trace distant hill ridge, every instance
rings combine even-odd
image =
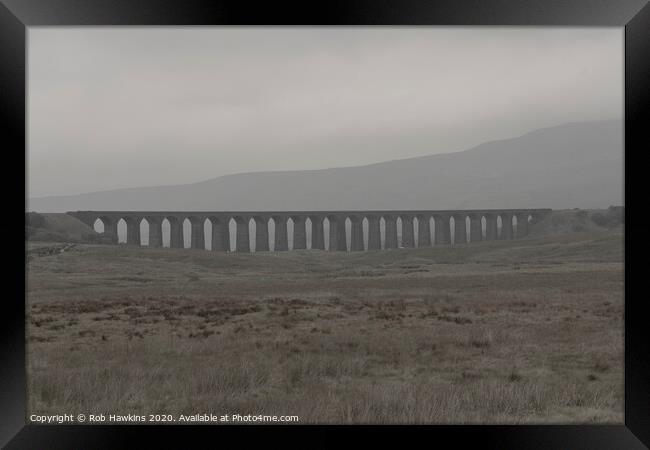
[[[464,151],[388,161],[362,166],[299,171],[258,172],[227,175],[193,184],[121,189],[68,196],[43,197],[30,199],[28,205],[30,211],[53,212],[80,210],[302,210],[399,209],[550,208],[602,208],[623,203],[623,125],[621,119],[568,124],[535,130],[518,137],[485,143]]]

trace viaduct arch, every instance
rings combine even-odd
[[[68,213],[93,228],[98,220],[104,225],[104,233],[114,244],[118,244],[118,222],[126,223],[126,245],[142,245],[141,225],[145,220],[149,228],[149,247],[163,247],[162,223],[166,220],[169,224],[169,243],[171,248],[184,248],[184,237],[183,223],[188,220],[191,225],[189,235],[190,249],[205,249],[205,221],[211,222],[211,251],[227,252],[231,250],[230,233],[230,224],[233,220],[236,227],[235,240],[235,252],[251,253],[249,226],[253,220],[255,228],[254,240],[255,252],[265,252],[270,250],[269,222],[275,227],[273,239],[275,251],[289,251],[287,220],[293,221],[293,250],[307,249],[307,233],[311,234],[311,249],[335,251],[348,251],[348,239],[350,243],[350,251],[366,251],[375,251],[383,248],[379,221],[384,220],[383,249],[398,249],[397,219],[400,219],[402,229],[401,246],[405,248],[420,248],[443,245],[463,245],[484,240],[511,239],[524,237],[528,234],[529,224],[549,213],[551,209],[490,209],[486,210],[471,210],[349,211],[291,211],[277,212],[269,211],[229,212],[203,211],[197,212],[165,211],[76,211]],[[326,218],[329,226],[329,244],[326,249],[324,222]],[[349,234],[346,230],[347,220],[351,224]],[[431,233],[431,219],[434,227],[433,240]],[[417,223],[417,241],[415,234],[414,223]],[[364,233],[364,220],[368,224]]]

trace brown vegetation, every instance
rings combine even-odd
[[[350,254],[305,251],[280,254],[235,255],[195,250],[137,249],[123,246],[77,245],[68,251],[35,257],[28,264],[28,365],[30,413],[222,413],[298,415],[301,423],[621,423],[623,418],[623,286],[622,237],[618,230],[541,237],[505,242],[487,242],[457,247]]]

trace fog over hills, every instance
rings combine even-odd
[[[536,130],[519,137],[485,143],[465,151],[390,161],[363,166],[300,171],[246,173],[223,176],[193,184],[121,189],[67,196],[29,198],[28,211],[59,212],[78,210],[320,210],[387,209],[563,208],[599,208],[623,204],[623,123],[619,120],[602,121],[574,123]]]

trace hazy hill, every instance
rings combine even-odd
[[[245,173],[223,176],[194,184],[122,189],[69,196],[30,198],[28,206],[30,211],[57,212],[73,210],[260,210],[393,209],[444,209],[546,207],[557,209],[568,208],[598,208],[623,204],[623,123],[617,120],[569,124],[536,130],[515,138],[485,143],[466,151],[390,161],[365,166],[302,171]]]

